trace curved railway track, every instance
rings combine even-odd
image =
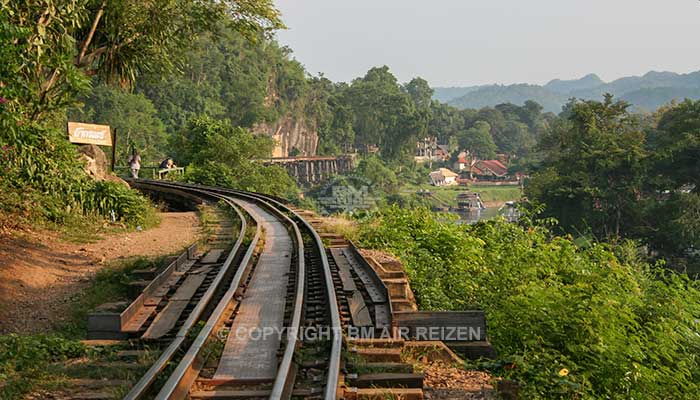
[[[337,397],[341,358],[342,328],[332,273],[322,240],[310,224],[298,214],[274,197],[234,190],[160,181],[137,181],[136,186],[153,190],[175,190],[193,195],[218,199],[232,208],[239,217],[241,233],[211,285],[157,360],[124,398],[131,400],[146,398],[171,399],[225,397],[285,399],[295,397],[331,400]],[[255,226],[252,239],[244,247],[244,235]],[[312,337],[302,334],[311,330],[316,334]]]

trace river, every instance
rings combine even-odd
[[[453,210],[448,212],[458,215],[462,223],[473,224],[479,221],[493,218],[499,215],[503,216],[509,221],[513,222],[517,220],[517,210],[511,206],[505,205],[504,206],[490,207],[481,210],[471,211],[459,211]]]

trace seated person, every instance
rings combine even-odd
[[[159,169],[169,169],[173,167],[173,160],[170,158],[166,158],[166,159],[162,161],[159,167],[161,168]]]
[[[159,171],[160,176],[163,177],[167,176],[169,170],[175,167],[175,165],[172,159],[171,158],[167,158],[161,162],[159,167],[161,171]]]

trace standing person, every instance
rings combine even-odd
[[[133,148],[132,153],[129,157],[128,159],[128,163],[131,171],[132,178],[137,179],[138,179],[138,173],[140,169],[140,164],[141,158],[138,152],[135,148]]]

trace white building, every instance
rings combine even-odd
[[[454,185],[458,184],[457,179],[459,175],[450,170],[446,168],[439,168],[438,170],[434,171],[429,174],[430,183],[435,186],[443,186]]]

